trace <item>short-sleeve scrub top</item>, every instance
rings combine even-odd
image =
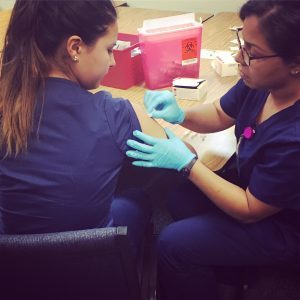
[[[258,125],[256,121],[259,114],[262,109],[269,94],[268,90],[253,90],[246,86],[241,79],[230,91],[221,98],[221,106],[225,113],[236,120],[235,125],[235,133],[238,147],[237,152],[237,163],[241,186],[249,189],[252,194],[261,201],[266,203],[283,209],[280,213],[273,216],[287,226],[293,226],[300,234],[300,120],[300,99],[293,105],[273,115]],[[254,134],[247,138],[243,134],[247,126],[254,130]]]
[[[38,233],[95,228],[105,226],[110,222],[110,206],[115,190],[119,173],[125,158],[125,153],[127,149],[126,140],[133,137],[132,132],[136,129],[140,130],[140,125],[136,115],[129,101],[122,99],[115,99],[107,92],[101,91],[94,94],[81,88],[78,84],[64,79],[54,78],[47,78],[45,84],[45,93],[39,93],[35,113],[33,129],[29,138],[27,151],[17,156],[5,157],[2,149],[0,165],[0,233]]]

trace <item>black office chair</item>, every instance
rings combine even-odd
[[[0,235],[0,298],[4,300],[18,299],[43,300],[67,300],[88,299],[109,300],[141,300],[144,296],[141,292],[141,281],[145,279],[138,274],[136,264],[128,244],[126,227],[112,227],[104,228],[54,233],[15,235]]]
[[[270,300],[268,299],[277,300],[300,300],[300,271],[299,267],[295,266],[286,267],[272,266],[265,266],[263,267],[249,267],[244,269],[244,276],[243,280],[244,282],[242,290],[241,296],[238,300]]]
[[[246,266],[244,267],[224,267],[220,276],[219,272],[219,286],[220,300],[300,300],[300,269],[295,266],[287,266],[283,267],[277,266]],[[232,283],[232,278],[236,279]],[[227,278],[223,277],[227,274]]]

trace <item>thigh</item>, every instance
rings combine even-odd
[[[186,181],[186,182],[176,187],[169,193],[168,200],[168,205],[170,213],[174,220],[179,220],[190,217],[198,215],[206,211],[211,210],[219,210],[203,192],[190,181]],[[240,185],[237,170],[235,165],[236,159],[234,154],[227,162],[224,167],[220,170],[216,172],[216,174],[228,181],[238,185]]]
[[[168,195],[167,205],[171,215],[174,220],[179,220],[198,215],[206,211],[213,209],[218,209],[206,196],[199,188],[189,181],[188,181],[174,188]]]
[[[166,264],[174,270],[194,270],[197,266],[201,267],[206,266],[240,266],[249,265],[278,264],[286,262],[291,258],[287,250],[286,241],[280,230],[273,221],[268,219],[254,224],[244,224],[237,221],[223,213],[214,211],[182,220],[171,224],[163,230],[159,238],[158,246],[160,261]]]
[[[112,226],[127,226],[129,240],[134,248],[134,252],[137,253],[145,233],[146,228],[149,223],[151,216],[152,209],[149,197],[146,196],[145,192],[140,189],[131,188],[133,189],[128,189],[121,192],[117,195],[114,198],[111,205],[111,214],[113,221]]]

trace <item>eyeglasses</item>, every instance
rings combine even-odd
[[[243,60],[247,66],[250,66],[251,60],[263,59],[274,58],[272,57],[277,57],[281,56],[277,54],[265,56],[254,56],[250,55],[243,45],[242,46],[241,40],[239,36],[239,32],[244,28],[241,27],[237,27],[239,28],[235,28],[234,30],[236,33],[238,43],[240,51],[241,51],[242,56]]]

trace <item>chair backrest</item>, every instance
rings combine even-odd
[[[112,300],[122,299],[135,300],[141,299],[139,281],[137,274],[136,265],[128,244],[126,227],[103,228],[66,232],[38,234],[12,235],[0,235],[0,298],[5,300],[16,299],[44,300],[48,299],[55,300],[82,299],[87,300],[91,299]]]

